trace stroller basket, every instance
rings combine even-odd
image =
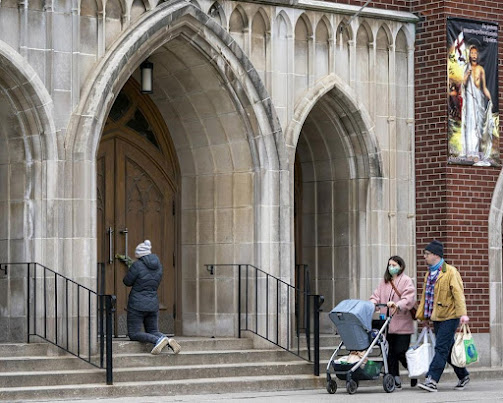
[[[368,360],[364,366],[359,368],[352,374],[352,378],[358,380],[373,380],[379,377],[382,369],[383,363],[382,361],[374,361]],[[347,373],[354,365],[354,363],[338,363],[332,360],[332,365],[334,372],[338,379],[345,380],[347,379]]]

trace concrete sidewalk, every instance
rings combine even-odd
[[[246,403],[260,402],[269,403],[296,403],[345,402],[349,400],[360,403],[389,402],[406,403],[421,402],[503,402],[503,380],[474,380],[462,391],[452,390],[456,382],[450,380],[440,381],[438,392],[433,393],[406,386],[401,390],[389,394],[384,392],[380,381],[361,382],[360,386],[354,395],[349,395],[346,391],[344,383],[339,380],[337,393],[330,396],[325,389],[292,391],[231,393],[225,394],[148,397],[150,396],[130,398],[82,400],[63,400],[59,402],[86,403],[128,403],[139,402],[146,403],[177,402]]]

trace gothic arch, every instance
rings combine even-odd
[[[192,5],[180,0],[166,5],[162,5],[152,13],[147,13],[134,29],[136,35],[131,35],[126,31],[99,64],[93,76],[87,82],[82,92],[81,101],[70,122],[66,140],[75,158],[90,160],[94,158],[99,140],[101,128],[116,95],[129,76],[152,51],[162,45],[167,39],[166,29],[160,29],[161,24],[170,24],[171,31],[183,36],[179,27],[196,27],[196,31],[204,26],[208,27],[208,39],[197,36],[201,50],[210,59],[217,57],[213,64],[224,75],[222,60],[217,58],[219,51],[228,56],[228,67],[235,69],[244,69],[248,74],[242,75],[242,83],[234,91],[242,97],[242,105],[248,105],[256,118],[262,116],[266,118],[249,124],[258,124],[258,128],[263,135],[274,135],[274,143],[256,147],[258,152],[274,147],[278,151],[257,156],[258,166],[281,167],[286,163],[281,137],[281,130],[268,96],[260,80],[256,80],[257,74],[244,54],[233,42],[229,35],[219,25],[215,25],[206,15]],[[217,50],[216,46],[223,46],[223,50]],[[129,54],[130,58],[124,58],[123,54]],[[248,89],[243,93],[241,87]],[[178,22],[184,18],[184,24]],[[231,84],[237,84],[233,78]]]
[[[296,181],[302,184],[302,210],[297,212],[297,221],[301,216],[302,239],[295,238],[295,247],[303,249],[295,255],[304,257],[302,263],[310,265],[315,291],[324,295],[329,307],[345,298],[359,298],[367,292],[367,280],[371,275],[368,263],[376,246],[380,244],[382,234],[370,230],[380,218],[373,215],[372,209],[384,210],[383,201],[371,201],[372,193],[379,188],[383,173],[381,155],[371,120],[365,108],[357,102],[354,92],[334,73],[318,81],[314,87],[306,92],[297,104],[293,118],[285,132],[287,144],[296,156],[300,173],[295,174]],[[322,330],[328,330],[331,324],[322,321]],[[290,228],[296,228],[300,225],[296,222]],[[289,169],[294,170],[292,161]]]
[[[331,45],[333,32],[332,31],[330,22],[324,15],[318,22],[316,26],[314,39],[315,67],[315,80],[319,79],[329,74],[331,67],[331,59],[333,58]]]
[[[392,33],[389,27],[386,23],[383,22],[377,29],[376,38],[377,39],[379,35],[379,32],[382,30],[386,36],[387,42],[388,42],[388,46],[394,44],[394,38]]]
[[[295,22],[295,28],[301,21],[304,23],[307,30],[306,34],[307,34],[308,37],[312,37],[313,35],[313,26],[311,21],[308,17],[306,13],[302,13],[297,19]]]
[[[249,24],[249,22],[248,17],[245,11],[241,5],[236,5],[238,6],[235,6],[231,14],[231,16],[229,22],[229,26],[231,25],[231,21],[235,13],[239,14],[240,18],[241,16],[242,23],[242,27],[244,28],[248,28]]]
[[[27,136],[37,135],[42,147],[32,143],[27,151],[30,159],[35,160],[56,160],[59,155],[55,132],[52,100],[44,85],[37,74],[21,55],[4,42],[0,40],[0,90],[7,95],[22,122],[23,134]]]
[[[360,30],[365,30],[366,33],[370,44],[371,43],[374,41],[374,34],[372,31],[372,30],[367,21],[363,20],[358,27],[356,37],[357,39],[359,32],[360,34]]]
[[[331,21],[327,18],[328,17],[324,15],[317,21],[315,32],[317,31],[320,26],[320,24],[323,24],[328,32],[328,40],[333,40],[333,29]]]
[[[398,27],[396,35],[397,35],[401,32],[403,33],[406,39],[407,43],[407,48],[413,48],[414,46],[414,33],[411,32],[409,26],[407,25],[402,25]]]
[[[288,213],[288,201],[279,196],[288,190],[289,176],[277,173],[287,171],[287,154],[281,127],[270,98],[253,66],[236,43],[220,24],[185,0],[166,2],[143,15],[133,27],[127,29],[114,43],[83,88],[81,100],[69,123],[66,140],[70,157],[81,169],[68,173],[73,195],[85,191],[87,199],[78,207],[92,211],[96,191],[87,179],[95,176],[95,158],[105,120],[117,95],[127,79],[136,72],[140,64],[148,57],[165,73],[156,82],[169,91],[157,91],[152,95],[168,125],[179,158],[182,185],[181,240],[182,268],[190,267],[191,277],[180,277],[184,287],[192,287],[193,293],[201,292],[199,287],[212,287],[215,283],[209,279],[200,280],[200,265],[212,261],[230,260],[215,254],[224,246],[236,251],[236,259],[250,261],[275,275],[287,277],[290,266],[289,221],[283,219]],[[80,259],[79,250],[95,248],[96,234],[88,235],[82,223],[69,221],[78,240],[73,248]],[[246,190],[245,200],[239,191],[230,192],[235,201],[220,208],[217,203],[225,192],[217,192],[228,180],[237,188]],[[218,327],[217,314],[207,306],[197,306],[181,301],[182,305],[201,310],[212,326]],[[95,256],[91,253],[83,257],[89,267],[95,267]],[[199,334],[190,319],[185,323],[189,327],[188,334]],[[211,118],[212,127],[201,119]],[[235,325],[225,330],[233,335]],[[89,184],[85,190],[80,188],[83,182]],[[214,245],[210,257],[208,245]],[[198,311],[188,311],[192,316]]]
[[[2,191],[0,197],[1,236],[0,261],[5,262],[40,262],[50,267],[57,265],[62,247],[55,240],[59,237],[58,212],[60,205],[56,199],[62,193],[61,188],[58,161],[64,158],[61,144],[58,150],[51,97],[37,74],[21,55],[4,42],[0,41],[0,187]],[[3,319],[1,340],[18,341],[24,338],[25,308],[18,303],[26,299],[26,280],[24,271],[19,271],[19,266],[14,271],[10,271],[2,281],[0,287],[0,294],[5,295],[0,302]]]
[[[252,22],[257,18],[260,16],[264,22],[265,26],[265,30],[266,32],[270,32],[271,28],[271,24],[269,15],[267,13],[264,9],[263,7],[259,7],[257,11],[254,14],[253,19],[252,17]]]
[[[489,322],[490,328],[490,348],[491,366],[496,367],[503,365],[503,314],[502,310],[503,302],[503,291],[502,240],[503,210],[503,172],[501,172],[495,187],[490,209],[488,222],[489,242],[489,279],[490,301],[490,318]]]
[[[287,14],[282,10],[276,15],[275,20],[276,18],[276,22],[275,26],[279,28],[280,24],[278,21],[283,20],[286,26],[286,36],[289,37],[293,35],[293,31],[292,22]]]
[[[372,128],[373,126],[370,117],[365,109],[357,102],[353,90],[335,74],[331,74],[321,80],[303,95],[303,96],[297,103],[293,117],[285,131],[285,137],[287,145],[295,148],[297,144],[303,124],[309,114],[316,103],[328,93],[334,91],[333,99],[340,99],[342,105],[346,105],[346,114],[348,118],[344,123],[352,126],[355,128],[348,131],[353,132],[355,131],[364,135],[364,141],[363,145],[365,149],[362,153],[371,156],[370,163],[366,175],[380,175],[381,169],[381,163],[379,155],[376,136]]]
[[[238,5],[235,7],[230,16],[229,23],[229,32],[237,43],[242,49],[246,49],[246,34],[248,31],[249,24],[247,16],[242,7]]]

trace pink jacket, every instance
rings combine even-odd
[[[414,326],[412,317],[409,311],[414,305],[416,301],[416,289],[410,277],[403,273],[398,275],[394,281],[394,285],[401,294],[401,298],[400,299],[393,289],[390,282],[385,283],[384,278],[381,282],[370,298],[370,301],[376,304],[385,304],[390,301],[396,302],[400,309],[396,312],[391,321],[389,327],[389,334],[412,334],[414,331]],[[386,308],[381,308],[381,313],[386,313]]]

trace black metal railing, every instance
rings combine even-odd
[[[308,265],[304,264],[295,264],[295,272],[294,285],[299,291],[296,296],[295,305],[295,316],[297,324],[296,329],[296,333],[297,337],[300,337],[301,331],[305,332],[308,325],[308,316],[306,313],[309,309],[310,302],[309,298],[305,298],[305,296],[310,294],[310,273]],[[306,343],[310,343],[308,339]]]
[[[115,309],[115,296],[96,292],[66,277],[39,263],[31,262],[27,263],[1,263],[0,267],[4,267],[6,274],[8,265],[11,278],[26,276],[26,306],[27,328],[27,343],[30,343],[32,337],[36,336],[60,348],[70,354],[98,368],[106,369],[106,384],[113,385],[112,348],[112,316]],[[26,274],[21,273],[25,268]]]
[[[301,287],[291,285],[280,279],[250,264],[205,264],[207,269],[213,276],[217,268],[230,267],[237,269],[238,283],[237,297],[238,305],[238,335],[240,339],[242,331],[248,331],[305,360],[313,363],[315,376],[319,376],[319,312],[324,300],[323,296],[310,293],[306,283]],[[311,346],[311,336],[315,345]],[[303,279],[309,281],[308,276]]]

